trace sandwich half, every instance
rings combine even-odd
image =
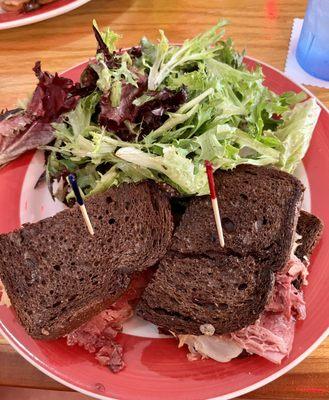
[[[55,339],[72,331],[109,306],[125,292],[134,276],[158,262],[165,254],[171,242],[173,226],[170,204],[166,195],[154,183],[144,182],[137,184],[124,184],[86,200],[86,207],[95,231],[95,236],[89,235],[77,206],[63,211],[54,216],[32,224],[26,224],[20,229],[8,234],[0,235],[0,278],[19,319],[30,336],[39,339]]]
[[[291,342],[292,320],[298,318],[302,312],[302,299],[293,284],[306,275],[305,266],[294,254],[296,237],[305,244],[297,247],[299,256],[305,261],[321,236],[322,224],[315,216],[302,212],[297,226],[304,189],[300,181],[289,174],[274,169],[247,165],[241,166],[230,172],[220,171],[215,174],[215,179],[225,239],[225,248],[219,246],[209,197],[194,198],[190,201],[176,229],[170,251],[161,262],[152,282],[148,285],[137,308],[138,315],[179,337],[181,344],[188,344],[191,352],[211,357],[221,361],[227,361],[241,353],[243,349],[257,354],[257,349],[245,346],[246,337],[254,337],[255,341],[262,341],[266,335],[266,327],[258,326],[266,314],[265,325],[271,317],[275,326],[279,323],[277,316],[287,316],[284,327]],[[274,356],[268,358],[278,363],[289,351],[290,341],[287,347],[283,346]],[[231,345],[232,353],[228,356],[213,349],[228,349]],[[289,298],[290,304],[276,304]],[[296,310],[292,310],[293,297],[296,301]],[[249,327],[254,327],[253,331],[244,331]],[[281,309],[290,305],[291,310]],[[302,237],[296,236],[296,229]]]

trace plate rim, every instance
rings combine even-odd
[[[329,335],[329,326],[310,347],[297,358],[278,371],[265,378],[264,378],[257,382],[244,388],[227,394],[209,398],[206,400],[229,400],[251,392],[260,388],[284,375],[300,363],[312,353]],[[69,382],[56,375],[41,365],[34,361],[34,356],[16,343],[16,338],[11,336],[10,332],[6,333],[6,327],[0,322],[0,332],[8,342],[22,357],[36,368],[51,378],[67,387],[90,397],[102,400],[119,400],[119,399],[103,395],[84,389]],[[268,68],[274,71],[289,80],[316,101],[329,116],[329,108],[320,100],[307,88],[303,85],[298,83],[283,72],[269,64],[251,56],[246,56],[245,58]],[[60,73],[62,75],[88,62],[88,60],[76,64]],[[91,0],[77,0],[77,2],[85,3]]]
[[[29,17],[14,20],[5,22],[0,22],[0,30],[4,30],[29,25],[49,19],[53,18],[71,11],[91,1],[92,0],[74,0],[69,3],[65,5],[60,6],[54,9],[36,15],[28,16]]]

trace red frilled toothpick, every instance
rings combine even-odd
[[[211,200],[213,210],[219,239],[219,241],[222,248],[225,245],[223,232],[220,215],[216,193],[215,186],[212,163],[209,161],[205,161],[205,165],[207,174]]]

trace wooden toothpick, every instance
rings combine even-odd
[[[214,179],[213,172],[213,167],[211,162],[209,161],[205,161],[205,165],[207,174],[211,200],[212,206],[218,234],[219,240],[221,247],[225,247],[225,244],[222,226],[217,197],[216,192]]]
[[[85,223],[90,234],[94,236],[94,230],[93,228],[88,214],[78,186],[75,176],[71,173],[68,177],[69,182],[73,190],[78,204],[83,217]]]

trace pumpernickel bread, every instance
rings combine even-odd
[[[54,339],[68,333],[108,306],[126,290],[134,273],[141,271],[155,264],[165,255],[172,238],[173,222],[168,197],[154,184],[146,182],[138,184],[124,184],[117,188],[113,188],[102,194],[93,196],[85,202],[95,233],[93,237],[89,235],[77,206],[63,211],[54,216],[32,224],[27,224],[21,229],[5,235],[0,235],[0,277],[21,323],[32,337],[42,339]]]
[[[215,329],[216,334],[224,334],[237,330],[254,322],[264,309],[274,281],[274,275],[272,271],[257,262],[250,256],[241,257],[222,255],[218,255],[213,259],[206,257],[185,256],[176,253],[168,255],[161,261],[154,280],[147,287],[137,309],[138,315],[165,329],[178,333],[201,334],[200,327],[205,324],[211,324]]]
[[[166,330],[176,333],[201,334],[200,326],[211,323],[217,335],[235,331],[255,322],[264,309],[272,288],[275,272],[283,268],[289,259],[304,189],[299,180],[284,172],[269,168],[246,165],[230,171],[216,171],[215,178],[225,240],[225,248],[221,247],[218,240],[211,204],[209,196],[194,198],[188,203],[175,232],[170,253],[162,260],[151,284],[147,287],[137,308],[138,315]]]
[[[321,237],[323,229],[323,224],[321,220],[317,217],[305,211],[301,211],[298,221],[297,228],[297,232],[302,238],[297,242],[300,243],[295,252],[296,255],[299,259],[304,260],[309,257],[318,243]]]
[[[303,195],[304,187],[298,179],[287,173],[271,168],[242,165],[231,171],[216,171],[215,180],[225,240],[225,248],[220,247],[211,204],[208,196],[196,197],[189,203],[173,238],[172,250],[184,254],[206,254],[214,252],[218,254],[234,254],[242,256],[251,255],[265,264],[273,271],[278,270],[288,261]]]

